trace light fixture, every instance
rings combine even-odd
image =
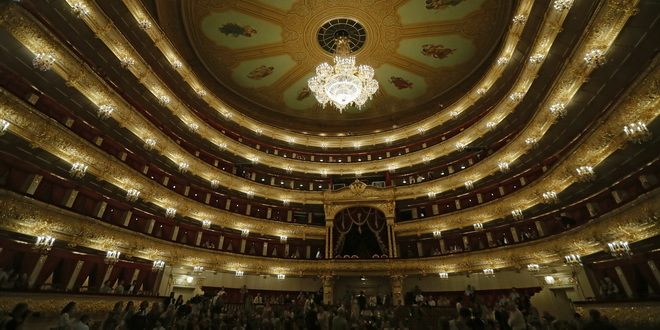
[[[525,23],[527,19],[526,15],[520,14],[515,16],[514,17],[512,20],[514,25],[520,25]]]
[[[72,11],[76,16],[77,18],[81,18],[86,15],[88,15],[90,12],[89,8],[84,4],[82,3],[77,2],[72,5]]]
[[[608,243],[608,245],[609,249],[612,256],[618,258],[630,257],[633,254],[629,246],[629,243],[625,241],[616,241]]]
[[[573,1],[574,0],[555,0],[553,6],[555,10],[560,11],[560,12],[571,8]]]
[[[628,139],[629,140],[635,143],[642,143],[647,141],[651,138],[651,134],[648,130],[645,124],[640,121],[632,123],[626,125],[623,129]]]
[[[259,162],[260,158],[256,156],[249,156],[248,159],[252,164],[257,164]]]
[[[571,255],[566,255],[564,258],[566,264],[572,267],[577,266],[582,266],[582,263],[580,255],[576,254],[569,254]]]
[[[496,127],[497,124],[494,122],[488,122],[486,123],[486,127],[489,131],[493,131]]]
[[[507,173],[510,170],[509,163],[505,162],[499,162],[498,165],[499,170],[503,173]]]
[[[170,103],[170,97],[166,95],[162,95],[158,96],[159,105],[164,106]]]
[[[242,277],[244,274],[244,272],[239,270],[235,271],[235,276],[238,277]]]
[[[242,229],[241,234],[242,237],[248,237],[250,232],[250,230],[248,229]]]
[[[606,59],[604,54],[601,50],[597,49],[589,51],[586,55],[585,53],[584,59],[587,64],[587,66],[592,67],[600,67],[604,65],[606,63]]]
[[[483,231],[484,228],[483,223],[477,223],[473,224],[473,227],[475,231],[479,232]]]
[[[517,92],[518,93],[514,93],[509,96],[510,100],[511,100],[516,103],[521,101],[523,99],[524,95],[523,93]]]
[[[293,168],[292,167],[287,165],[285,168],[286,173],[291,174],[293,172]]]
[[[518,209],[516,209],[511,212],[513,219],[516,220],[520,220],[524,219],[524,216],[522,210]]]
[[[280,243],[282,244],[286,244],[288,239],[288,237],[286,236],[280,236]]]
[[[437,230],[439,231],[433,231],[433,237],[437,239],[441,239],[442,237],[442,235],[441,231]]]
[[[74,163],[69,171],[70,176],[74,178],[79,178],[77,179],[84,177],[88,168],[88,166],[82,163],[78,162]]]
[[[385,140],[386,145],[391,145],[393,141],[393,138],[391,137],[387,137]]]
[[[360,149],[362,144],[360,143],[362,142],[354,142],[353,145],[355,149]]]
[[[540,64],[543,60],[544,59],[544,55],[542,54],[537,54],[539,53],[532,55],[529,59],[530,63],[535,64]]]
[[[326,169],[322,169],[324,170],[321,170],[321,177],[326,178],[328,175],[328,171]]]
[[[108,250],[110,251],[107,251],[105,259],[104,259],[106,264],[111,265],[112,265],[116,264],[119,260],[121,253],[118,251],[112,250]]]
[[[161,260],[157,260],[153,262],[152,269],[153,272],[157,272],[163,270],[165,266],[165,262]]]
[[[150,29],[152,26],[151,22],[145,19],[141,19],[143,20],[138,21],[138,24],[141,29],[146,30]]]
[[[255,134],[259,136],[261,136],[263,132],[263,129],[259,128],[255,129]]]
[[[125,69],[135,64],[135,60],[131,57],[127,56],[125,56],[120,59],[120,66]]]
[[[295,143],[295,138],[291,137],[286,137],[286,139],[285,139],[287,143],[291,145]]]
[[[533,148],[537,147],[538,143],[537,139],[529,137],[531,138],[525,138],[525,144]]]
[[[205,229],[210,229],[211,225],[211,221],[207,220],[203,220],[202,223],[202,228]]]
[[[592,167],[590,166],[581,166],[577,168],[576,167],[577,177],[578,175],[578,180],[582,182],[587,182],[594,181],[595,179],[595,174]]]
[[[207,92],[205,90],[201,89],[197,90],[196,93],[197,93],[199,97],[203,98],[207,96]]]
[[[322,145],[321,146],[322,150],[327,150],[328,148],[328,143],[324,142],[320,144]]]
[[[190,131],[192,132],[196,132],[198,130],[199,126],[198,124],[194,123],[190,123],[188,126]]]
[[[426,127],[418,127],[417,130],[419,134],[424,135],[426,133],[427,129]]]
[[[227,144],[223,142],[218,144],[219,149],[224,149],[222,150],[226,149],[227,145]]]
[[[192,274],[195,275],[202,275],[203,271],[204,271],[204,267],[202,266],[195,266],[194,265]]]
[[[166,213],[165,214],[166,218],[171,219],[175,217],[177,210],[175,208],[171,208],[171,207],[166,209]]]
[[[144,148],[149,151],[149,150],[153,150],[156,144],[156,140],[151,138],[147,138],[145,141]]]
[[[444,280],[448,279],[449,274],[445,272],[441,272],[437,274],[439,275],[439,277]]]
[[[283,274],[278,274],[277,277],[278,280],[284,280],[286,276]]]
[[[484,276],[488,278],[493,278],[495,277],[494,270],[491,268],[486,268],[488,269],[483,269]]]
[[[11,124],[7,121],[3,119],[1,120],[0,121],[0,136],[4,135],[10,125]]]
[[[483,96],[487,93],[487,89],[485,88],[480,88],[476,90],[477,95],[484,97]]]
[[[561,103],[558,103],[551,105],[550,108],[549,108],[552,115],[558,118],[564,117],[566,114],[565,104]]]
[[[210,181],[212,189],[216,189],[218,188],[220,184],[219,180],[214,180],[216,179]]]
[[[465,149],[466,145],[462,143],[459,142],[455,144],[456,149],[459,151],[463,151]]]
[[[351,48],[348,32],[343,30],[344,35],[339,35],[334,39],[335,47],[334,67],[325,62],[316,67],[316,75],[308,80],[308,86],[318,101],[324,107],[329,103],[335,107],[342,113],[346,106],[351,105],[361,108],[367,100],[369,100],[378,89],[378,82],[373,78],[374,74],[374,68],[366,65],[355,66],[355,56],[349,56]]]
[[[185,281],[189,284],[191,284],[193,282],[194,278],[190,276],[187,276],[185,279]]]
[[[174,69],[178,69],[182,68],[183,65],[181,61],[177,60],[175,60],[172,62],[172,66]]]
[[[546,276],[545,275],[544,280],[547,285],[554,285],[556,281],[554,277],[552,276]]]
[[[554,204],[558,203],[558,199],[557,194],[553,191],[547,191],[542,194],[542,197],[544,201],[544,203],[549,204]]]
[[[395,173],[396,171],[396,166],[394,165],[388,165],[388,171],[391,173]]]
[[[527,270],[531,273],[539,273],[540,271],[540,266],[537,264],[528,264],[527,266]]]
[[[36,55],[32,62],[34,68],[35,68],[41,71],[46,71],[50,69],[55,62],[56,60],[54,56],[51,54],[42,52],[37,54]]]
[[[508,64],[509,60],[507,57],[499,57],[497,61],[498,65],[504,65]]]
[[[455,111],[451,111],[449,114],[450,118],[455,119],[459,116],[459,112]]]
[[[254,191],[250,190],[246,192],[246,195],[248,199],[252,199],[254,196]]]
[[[474,185],[473,181],[469,180],[464,182],[464,185],[467,190],[471,190],[474,189]]]
[[[128,189],[127,192],[126,197],[125,197],[127,201],[132,202],[134,202],[138,200],[140,193],[141,192],[135,189]]]
[[[104,104],[99,107],[97,114],[99,118],[104,120],[110,117],[112,113],[115,109],[112,105]]]
[[[283,206],[289,206],[290,204],[290,200],[288,199],[284,199],[282,200]]]
[[[430,200],[434,200],[436,197],[436,193],[431,191],[427,193],[427,195]]]
[[[33,249],[41,254],[45,255],[46,254],[50,251],[53,245],[55,240],[53,237],[47,236],[38,236],[34,244]]]
[[[178,166],[178,171],[183,174],[187,172],[189,168],[189,164],[185,162],[180,162]]]

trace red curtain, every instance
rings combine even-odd
[[[92,261],[85,261],[74,283],[73,289],[74,291],[79,290],[82,285],[88,277],[92,269],[96,266],[96,262]]]
[[[39,288],[48,278],[53,272],[58,265],[63,260],[61,257],[53,255],[49,255],[46,259],[43,266],[36,279],[34,288]]]

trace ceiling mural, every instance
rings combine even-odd
[[[161,25],[178,47],[186,44],[196,56],[206,74],[210,75],[227,100],[244,107],[236,109],[294,131],[324,127],[330,132],[357,125],[356,119],[405,124],[407,119],[413,120],[420,109],[427,110],[442,102],[466,78],[487,66],[486,60],[495,49],[510,21],[512,1],[488,0],[411,0],[407,1],[363,0],[307,0],[220,1],[193,0],[158,2],[158,9]],[[319,42],[324,24],[346,18],[358,22],[366,35],[360,36],[361,48],[354,52],[357,63],[373,66],[380,90],[362,109],[349,108],[341,115],[331,107],[321,108],[307,87],[307,80],[314,75],[316,66],[324,62],[332,63],[332,56]],[[183,26],[185,33],[176,32],[169,26]],[[323,126],[314,124],[325,120]]]

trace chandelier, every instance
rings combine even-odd
[[[119,251],[111,250],[106,252],[105,263],[109,265],[113,265],[117,263],[119,260],[121,254]]]
[[[373,78],[374,74],[374,68],[366,65],[360,65],[356,67],[355,56],[348,56],[351,50],[349,38],[345,35],[340,35],[335,40],[335,47],[334,67],[325,62],[316,67],[316,75],[308,80],[308,87],[314,95],[319,103],[324,107],[329,103],[335,107],[342,113],[346,106],[353,105],[360,108],[369,100],[378,89],[378,82]]]
[[[194,275],[198,275],[198,276],[203,274],[204,268],[203,266],[195,266],[194,265],[192,274]]]
[[[616,258],[623,258],[632,256],[632,252],[627,241],[616,241],[608,243],[608,245],[609,249],[612,256]]]
[[[486,268],[488,269],[483,269],[483,273],[486,278],[493,278],[495,277],[494,270],[490,268]]]
[[[570,255],[566,255],[564,258],[565,264],[566,264],[572,267],[579,266],[583,266],[580,255],[576,254],[572,254]]]
[[[53,245],[55,240],[53,237],[47,236],[38,236],[36,241],[34,244],[33,249],[38,252],[45,255],[46,254],[50,251]]]
[[[527,266],[527,270],[531,273],[539,273],[540,271],[540,266],[537,264],[528,264]]]
[[[163,270],[165,266],[165,262],[161,260],[157,260],[153,262],[152,270],[153,272],[157,272]]]

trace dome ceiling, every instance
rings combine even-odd
[[[184,55],[189,63],[197,63],[196,70],[210,89],[237,109],[257,119],[292,130],[314,133],[368,132],[382,130],[419,120],[432,113],[439,103],[449,103],[470,86],[455,88],[463,84],[471,84],[478,72],[488,65],[487,60],[497,46],[510,19],[511,1],[488,0],[418,1],[380,1],[374,0],[330,1],[272,0],[250,1],[221,1],[196,0],[158,2],[158,15],[161,27]],[[361,109],[349,106],[342,115],[332,107],[322,108],[307,88],[307,80],[314,75],[316,66],[323,62],[332,62],[332,56],[326,49],[333,27],[352,25],[348,32],[353,42],[357,63],[373,66],[380,87],[374,98]]]

